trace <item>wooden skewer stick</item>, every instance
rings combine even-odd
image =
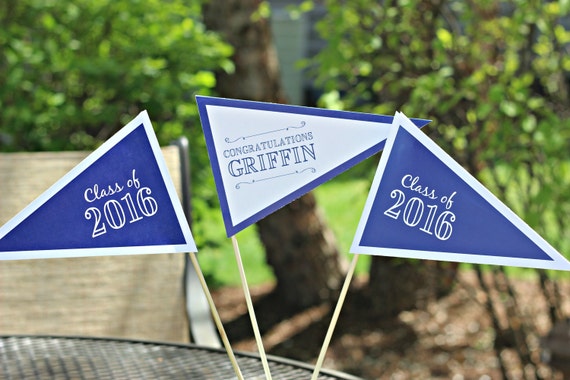
[[[236,375],[239,380],[245,380],[242,374],[236,359],[217,310],[210,292],[196,257],[196,253],[192,252],[189,255],[205,294],[210,307],[211,313],[214,319],[216,325],[220,334],[222,341],[226,350],[233,368]]]
[[[234,234],[231,238],[241,279],[243,289],[250,318],[256,341],[258,349],[262,362],[266,378],[268,380],[272,379],[267,358],[265,352],[255,313],[244,270],[237,239]]]
[[[359,255],[355,254],[352,260],[340,294],[324,341],[317,361],[314,370],[311,380],[316,380],[318,377],[321,368],[323,364],[326,353],[341,310],[348,291],[351,280],[355,271],[355,270]]]

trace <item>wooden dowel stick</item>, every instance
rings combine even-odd
[[[251,322],[258,349],[262,362],[266,378],[268,380],[272,379],[267,358],[265,352],[254,309],[245,274],[238,244],[237,239],[234,234],[231,238],[241,279],[242,285]]]
[[[200,267],[195,253],[191,252],[189,255],[205,294],[210,307],[210,310],[213,317],[219,333],[232,365],[236,375],[239,380],[245,380],[242,374],[236,359],[229,341],[217,310],[210,292]]]
[[[352,260],[340,294],[325,338],[317,361],[314,370],[311,380],[315,380],[317,379],[325,357],[334,330],[341,310],[348,291],[351,280],[355,271],[355,270],[359,255],[355,254]]]

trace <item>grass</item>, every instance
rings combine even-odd
[[[241,286],[240,276],[231,240],[223,235],[214,247],[208,247],[200,250],[198,254],[198,259],[202,270],[207,280],[208,284],[214,288],[224,286]],[[240,256],[242,261],[248,284],[253,285],[275,281],[271,268],[266,264],[264,251],[259,240],[254,225],[242,231],[236,236],[240,250]],[[223,230],[224,226],[220,224],[219,228]]]
[[[319,187],[315,191],[318,203],[324,214],[325,220],[336,236],[340,251],[343,254],[350,260],[352,259],[352,254],[348,253],[366,200],[371,180],[362,178],[358,179],[348,179],[344,180],[341,176],[338,181],[333,180]],[[361,255],[358,260],[356,271],[357,274],[366,273],[368,272],[370,257],[366,255]]]

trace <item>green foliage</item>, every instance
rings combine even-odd
[[[404,0],[385,1],[361,0],[350,1],[326,0],[327,14],[317,27],[328,46],[312,62],[318,83],[326,90],[321,105],[377,113],[392,113],[399,109],[410,116],[434,120],[425,130],[456,159],[489,187],[562,252],[570,252],[570,229],[566,215],[570,212],[570,196],[567,190],[570,183],[570,120],[568,116],[570,60],[568,53],[570,34],[561,24],[562,17],[569,17],[569,1],[438,1]]]
[[[158,135],[162,142],[181,134],[191,121],[196,121],[196,111],[192,97],[193,93],[213,87],[215,80],[211,70],[220,67],[231,50],[215,36],[206,32],[199,19],[200,5],[188,5],[183,1],[162,1],[110,0],[92,1],[82,0],[67,2],[40,0],[5,0],[0,7],[0,40],[3,47],[0,53],[0,95],[2,132],[0,144],[1,150],[55,150],[91,148],[108,137],[143,109],[147,109],[157,128]]]
[[[214,70],[231,70],[231,48],[216,35],[207,31],[202,23],[200,2],[145,0],[83,0],[67,1],[45,0],[2,0],[0,6],[0,151],[23,151],[93,149],[144,109],[148,112],[161,143],[166,144],[179,135],[188,135],[190,142],[193,168],[196,217],[210,221],[214,220],[209,208],[217,201],[194,99],[195,93],[208,94],[215,84]]]

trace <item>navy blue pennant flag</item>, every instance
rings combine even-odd
[[[395,118],[368,197],[351,249],[352,253],[400,257],[550,269],[570,270],[570,263],[548,243],[428,137],[420,131],[403,114],[398,113]]]
[[[143,111],[138,116],[41,195],[0,229],[0,260],[17,259],[136,254],[159,253],[196,252],[196,246],[147,113]]]

